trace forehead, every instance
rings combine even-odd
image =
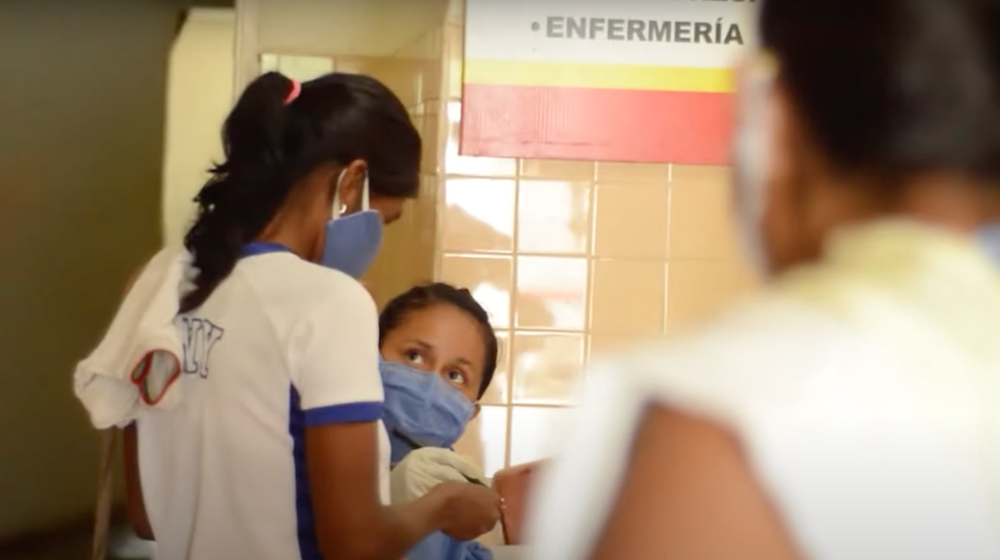
[[[485,349],[480,325],[469,314],[454,306],[446,303],[438,303],[425,308],[410,311],[404,317],[400,325],[390,333],[387,338],[417,340],[433,346],[440,359],[463,359],[471,363],[477,368],[481,368],[483,364]]]

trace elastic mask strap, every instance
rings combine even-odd
[[[332,213],[332,219],[338,219],[346,209],[340,202],[340,190],[343,179],[346,173],[346,168],[340,172],[334,194]],[[369,181],[367,172],[366,172],[362,190],[362,211],[366,211],[370,209]]]
[[[335,219],[339,218],[343,210],[340,203],[340,188],[341,188],[343,179],[346,173],[346,168],[340,172],[336,186],[332,206],[332,218]]]
[[[368,211],[370,208],[370,202],[369,183],[368,174],[366,170],[366,172],[362,192],[362,211]]]

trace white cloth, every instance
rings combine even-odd
[[[532,559],[579,560],[589,556],[614,501],[630,452],[630,444],[648,403],[661,404],[713,422],[731,431],[739,440],[757,479],[806,559],[815,560],[883,560],[1000,559],[1000,295],[1000,272],[972,239],[903,222],[885,222],[837,235],[822,263],[790,273],[763,296],[704,329],[692,332],[660,348],[632,354],[595,370],[579,411],[579,424],[551,471],[543,474],[531,526]]]
[[[454,482],[469,483],[469,478],[488,484],[482,469],[461,455],[449,449],[426,447],[409,452],[390,472],[391,504],[404,504],[415,500],[425,495],[436,486],[445,482]],[[479,543],[488,547],[494,552],[494,560],[520,558],[519,547],[504,546],[503,531],[502,525],[498,523],[493,530],[477,539]]]
[[[288,252],[276,249],[244,257],[199,310],[177,317],[176,325],[183,343],[182,376],[183,404],[171,410],[142,410],[137,420],[139,466],[146,509],[157,541],[157,560],[261,560],[318,558],[305,457],[305,430],[312,426],[358,422],[381,422],[383,391],[379,373],[377,309],[369,293],[351,277],[305,261]],[[380,492],[384,503],[389,499],[389,440],[381,425],[378,434]]]
[[[481,469],[457,453],[448,449],[431,447],[426,447],[409,452],[390,472],[391,504],[405,504],[423,496],[436,486],[445,482],[469,482],[468,478],[483,481],[484,475]]]
[[[73,381],[75,394],[87,411],[94,426],[99,429],[126,425],[134,420],[143,407],[169,409],[177,406],[182,400],[180,384],[175,382],[180,374],[181,341],[174,324],[190,260],[188,253],[182,249],[164,249],[151,260],[131,287],[104,337],[93,352],[76,367]],[[162,391],[166,391],[155,403],[144,401],[140,396],[140,386],[133,381],[133,374],[146,373],[144,384],[154,398]]]
[[[488,546],[493,556],[493,560],[524,560],[528,558],[528,551],[527,547],[518,545],[500,545],[496,546]]]

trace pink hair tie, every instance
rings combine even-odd
[[[295,80],[291,80],[291,88],[283,103],[285,105],[289,105],[299,97],[302,88],[301,83]]]

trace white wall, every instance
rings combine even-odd
[[[163,219],[164,240],[165,244],[179,244],[194,215],[195,207],[192,200],[208,177],[207,168],[222,159],[221,126],[233,102],[234,64],[235,10],[222,8],[196,8],[191,11],[171,53],[168,78],[166,131],[163,178]]]

